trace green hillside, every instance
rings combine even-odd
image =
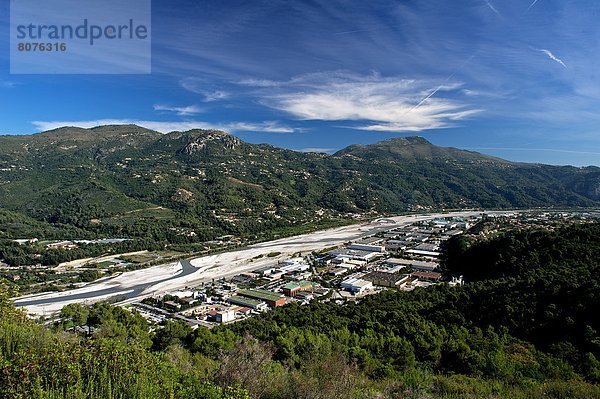
[[[511,232],[487,241],[453,240],[449,245],[448,267],[463,274],[470,283],[456,288],[443,285],[407,292],[389,291],[366,298],[358,304],[341,305],[313,302],[308,306],[290,305],[233,325],[192,331],[184,322],[171,322],[153,330],[139,314],[101,303],[88,308],[73,304],[63,309],[63,321],[49,329],[28,321],[0,294],[0,398],[187,398],[336,399],[342,394],[352,398],[424,398],[591,399],[600,397],[599,277],[600,224],[589,224],[548,231]],[[99,328],[92,338],[64,332],[74,324]]]
[[[474,207],[502,208],[593,206],[600,202],[600,168],[559,167],[513,163],[471,152],[450,148],[436,147],[419,137],[394,139],[367,146],[351,146],[333,155],[301,153],[265,145],[248,144],[224,132],[198,130],[162,134],[139,127],[129,126],[105,126],[91,129],[65,128],[28,136],[0,136],[0,208],[23,216],[22,223],[38,222],[61,226],[79,236],[84,232],[90,237],[122,236],[184,242],[185,233],[193,231],[198,242],[229,234],[251,239],[265,239],[292,226],[316,227],[357,214],[369,215],[433,209]]]

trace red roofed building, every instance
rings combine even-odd
[[[411,276],[419,279],[427,281],[436,282],[440,281],[442,277],[442,273],[432,272],[415,272],[411,274]]]

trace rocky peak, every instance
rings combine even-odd
[[[216,130],[191,130],[182,134],[186,142],[180,152],[187,155],[191,155],[211,147],[215,149],[220,148],[230,150],[234,150],[241,145],[241,140],[225,132]]]

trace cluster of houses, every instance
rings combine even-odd
[[[417,287],[425,287],[442,281],[443,277],[440,264],[441,248],[442,243],[455,235],[461,234],[470,227],[473,221],[454,218],[446,218],[394,229],[353,242],[343,248],[330,251],[319,258],[319,262],[327,268],[325,272],[338,282],[341,289],[356,296],[377,292],[382,288],[396,288],[406,290],[411,290]],[[450,278],[448,282],[452,284],[459,284],[463,281],[460,277]]]
[[[149,307],[156,307],[156,313],[170,312],[178,318],[182,318],[194,325],[203,325],[210,327],[220,323],[228,323],[243,319],[272,308],[280,307],[291,302],[307,303],[312,300],[326,295],[330,290],[322,287],[318,284],[309,280],[312,276],[309,264],[302,258],[293,258],[262,267],[247,273],[239,274],[228,280],[224,279],[207,284],[196,291],[180,291],[164,296],[170,300],[161,300],[151,299],[144,302],[144,312],[151,313]]]
[[[50,243],[46,245],[46,248],[51,249],[59,249],[72,250],[78,248],[78,245],[70,241],[61,241],[63,242]]]
[[[58,242],[54,242],[46,244],[45,247],[48,249],[61,249],[70,250],[78,248],[77,244],[71,241],[62,241]],[[17,239],[13,241],[21,245],[33,245],[39,243],[38,238],[30,238],[28,239]]]
[[[460,234],[469,227],[470,221],[459,219],[441,219],[425,223],[383,231],[373,236],[360,239],[345,246],[320,254],[303,258],[293,258],[259,267],[254,270],[237,275],[227,280],[221,280],[207,284],[196,291],[181,291],[168,296],[168,300],[146,302],[144,311],[149,312],[148,307],[157,307],[157,313],[165,312],[196,325],[213,326],[217,324],[234,322],[291,302],[307,303],[314,299],[324,300],[351,299],[386,289],[412,290],[417,287],[425,287],[445,280],[454,285],[463,283],[461,277],[445,278],[440,271],[441,243],[454,235]],[[324,288],[319,282],[333,288]]]
[[[233,282],[244,282],[253,281],[257,279],[267,280],[273,282],[283,279],[294,280],[299,280],[309,278],[311,277],[310,266],[303,258],[294,258],[282,261],[277,263],[259,268],[248,273],[243,273],[233,278]]]
[[[293,258],[259,267],[252,271],[207,284],[196,291],[181,291],[169,296],[169,300],[159,301],[142,309],[149,318],[155,317],[157,321],[173,317],[187,321],[191,324],[212,327],[220,323],[231,323],[292,302],[307,303],[312,300],[333,300],[343,302],[387,289],[410,290],[444,282],[450,285],[463,285],[462,276],[452,276],[443,274],[441,259],[443,243],[452,237],[466,232],[481,217],[474,217],[469,219],[443,218],[379,232],[371,236],[362,238],[346,245],[323,253],[310,255],[305,258]],[[531,223],[548,226],[565,220],[565,216],[550,213],[526,215],[517,213],[500,217],[513,222],[525,224],[529,219]]]
[[[443,274],[442,256],[444,242],[456,235],[466,234],[474,238],[483,237],[512,228],[525,227],[540,227],[549,228],[599,219],[599,213],[557,212],[515,212],[498,215],[484,215],[466,219],[448,217],[380,231],[333,250],[267,263],[264,256],[254,270],[226,279],[222,279],[184,290],[173,292],[159,298],[148,298],[134,305],[139,312],[151,321],[159,323],[167,319],[181,319],[193,326],[205,326],[210,328],[221,323],[231,323],[292,302],[305,304],[313,300],[344,302],[348,300],[358,300],[365,295],[379,292],[387,289],[410,290],[444,282],[450,285],[459,285],[463,283],[462,277]],[[14,240],[23,246],[36,244],[50,248],[74,249],[79,244],[120,242],[126,239],[109,239],[89,241],[78,240],[47,243],[32,239]],[[117,257],[105,257],[96,259],[102,267],[109,268],[122,265]],[[468,230],[477,220],[482,220],[475,229]],[[13,281],[19,281],[20,275],[11,275]],[[225,240],[231,237],[220,237]]]

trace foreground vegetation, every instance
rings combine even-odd
[[[314,302],[307,306],[288,306],[231,326],[191,331],[185,324],[172,322],[152,331],[140,315],[105,304],[97,304],[89,309],[74,304],[63,309],[63,321],[50,329],[28,321],[9,304],[5,294],[0,301],[0,398],[147,398],[151,397],[200,398],[416,398],[600,398],[600,321],[595,313],[600,307],[600,223],[555,230],[512,232],[485,242],[459,238],[448,242],[448,267],[471,282],[465,286],[453,288],[443,285],[407,293],[389,291],[346,306]],[[74,324],[100,328],[91,339],[67,332]]]

